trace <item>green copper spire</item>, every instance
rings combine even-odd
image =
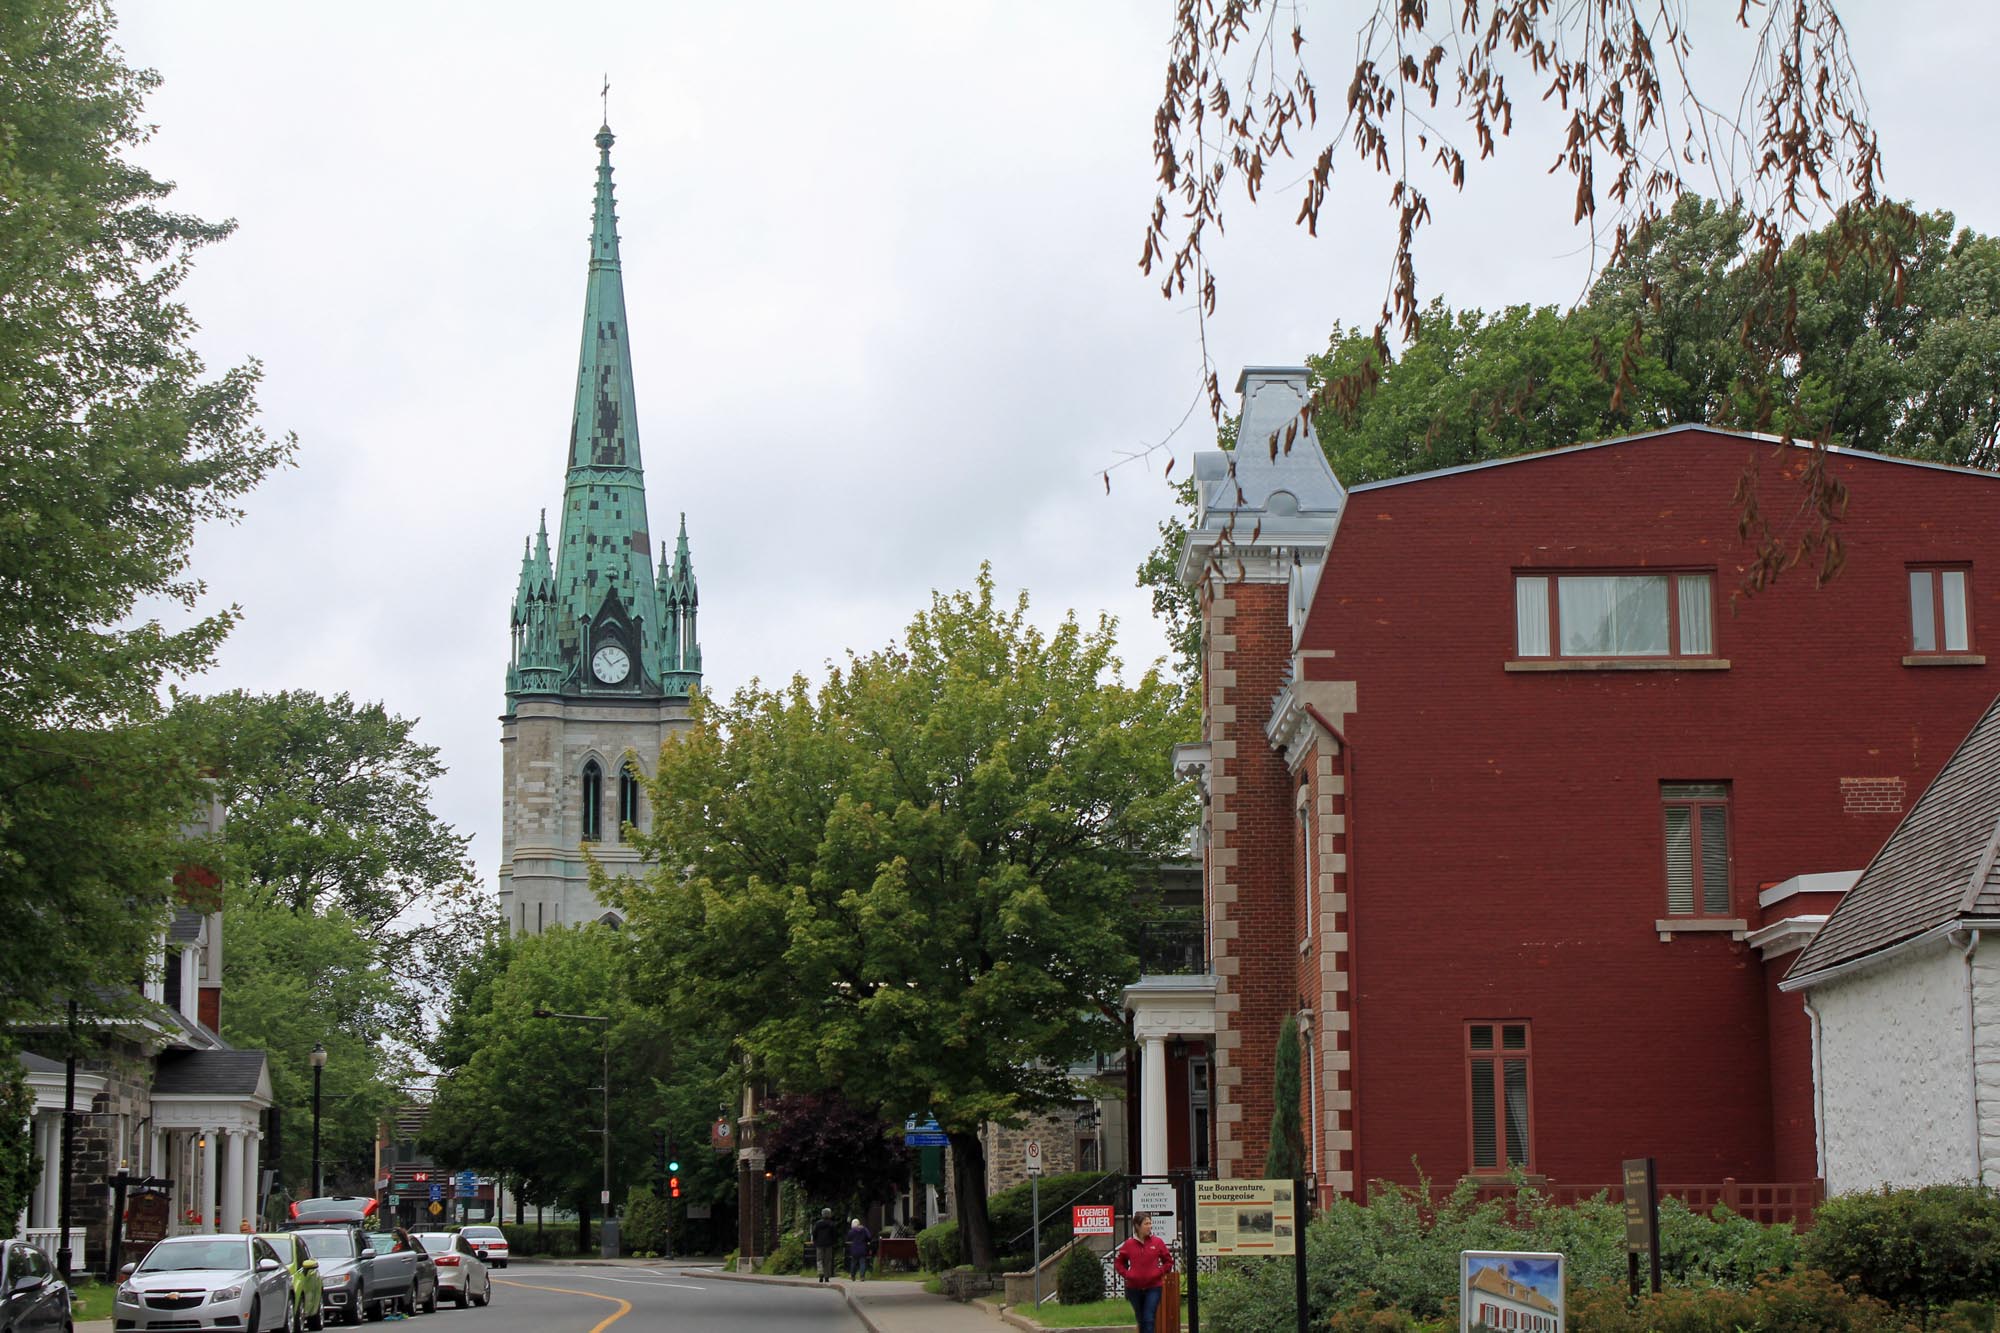
[[[669,696],[684,697],[701,682],[702,661],[697,632],[698,591],[691,561],[685,515],[681,514],[678,540],[670,569],[663,542],[659,567],[658,599],[666,621],[661,645],[660,676]]]
[[[661,628],[652,563],[610,158],[614,137],[607,125],[594,136],[599,152],[583,325],[564,500],[554,575],[559,645],[573,684],[585,690],[657,694],[659,681],[649,668],[657,659]],[[610,643],[618,646],[632,666],[629,675],[609,681],[589,668],[596,653]]]

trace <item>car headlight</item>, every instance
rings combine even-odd
[[[116,1302],[121,1305],[136,1306],[140,1304],[139,1294],[135,1287],[127,1283],[119,1286],[116,1293]]]
[[[239,1284],[215,1290],[211,1296],[211,1303],[220,1303],[235,1300],[241,1297],[243,1290],[243,1286]]]
[[[346,1286],[352,1281],[354,1276],[350,1271],[330,1276],[323,1276],[323,1287],[330,1288],[337,1288]]]

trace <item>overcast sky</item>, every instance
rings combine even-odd
[[[1131,670],[1165,652],[1133,572],[1171,506],[1158,458],[1099,473],[1175,430],[1196,391],[1200,349],[1189,303],[1164,301],[1134,265],[1153,196],[1150,119],[1162,84],[1170,1],[596,4],[125,0],[120,39],[131,61],[161,72],[143,164],[179,185],[179,207],[240,222],[238,235],[203,255],[187,291],[211,366],[262,359],[266,426],[299,435],[299,464],[255,492],[243,525],[204,533],[195,560],[216,605],[240,604],[246,617],[199,688],[344,690],[417,718],[452,770],[437,792],[440,814],[466,832],[489,885],[498,859],[500,714],[509,605],[524,537],[561,496],[580,325],[601,80],[608,71],[625,276],[653,532],[670,535],[685,510],[700,587],[708,688],[776,681],[890,641],[933,590],[966,587],[987,558],[1003,590],[1028,589],[1040,619],[1115,614]],[[1842,0],[1896,193],[1988,234],[2000,230],[1994,149],[1996,10],[1945,1]],[[1391,222],[1381,181],[1344,165],[1315,242],[1292,228],[1298,171],[1278,169],[1265,207],[1232,206],[1209,345],[1228,387],[1242,364],[1294,362],[1323,347],[1335,323],[1369,324],[1385,291]],[[1569,228],[1569,185],[1543,174],[1556,149],[1527,105],[1522,129],[1440,212],[1419,259],[1425,290],[1461,306],[1569,302],[1585,283],[1585,235]],[[1325,106],[1341,101],[1358,0],[1308,7]],[[1694,52],[1724,102],[1741,88],[1746,47],[1713,41]],[[1200,410],[1172,440],[1180,476],[1214,431]]]

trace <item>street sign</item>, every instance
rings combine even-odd
[[[392,1208],[400,1205],[401,1201],[401,1194],[391,1194],[389,1202]]]
[[[460,1195],[469,1196],[476,1192],[477,1180],[475,1173],[469,1170],[459,1172],[457,1179],[457,1187]]]
[[[904,1130],[905,1147],[942,1147],[948,1145],[948,1137],[942,1130],[935,1116],[925,1116],[921,1122],[915,1115],[906,1119]]]
[[[1132,1213],[1144,1212],[1152,1216],[1154,1235],[1170,1240],[1178,1234],[1177,1217],[1177,1192],[1174,1184],[1163,1182],[1134,1184],[1132,1194]]]
[[[713,1123],[711,1129],[711,1145],[716,1152],[726,1152],[732,1149],[734,1145],[733,1129],[729,1120],[725,1117],[718,1117]]]
[[[429,1196],[431,1201],[435,1203],[441,1200],[443,1188],[441,1184],[434,1183],[429,1186]]]
[[[1024,1144],[1024,1161],[1027,1174],[1031,1176],[1038,1176],[1043,1173],[1043,1161],[1042,1148],[1039,1140],[1030,1139]]]
[[[434,1201],[428,1205],[428,1211],[434,1216],[443,1212],[443,1205],[438,1202]]]
[[[1073,1235],[1114,1235],[1114,1209],[1112,1205],[1073,1205]]]

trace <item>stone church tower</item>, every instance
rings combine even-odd
[[[689,694],[701,678],[701,654],[696,635],[698,598],[683,516],[671,563],[663,541],[656,572],[649,532],[610,162],[614,137],[606,125],[594,138],[600,150],[579,367],[563,505],[554,552],[545,518],[525,550],[511,617],[511,648],[502,721],[503,791],[500,905],[514,932],[615,917],[591,894],[582,848],[587,842],[612,874],[639,869],[640,857],[624,840],[625,825],[646,826],[646,802],[635,772],[651,772],[666,735],[688,726]]]

